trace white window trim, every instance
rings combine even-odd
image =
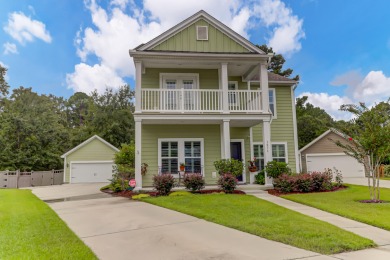
[[[270,89],[268,90],[273,92],[273,96],[274,112],[273,119],[277,119],[277,110],[276,106],[277,108],[276,103],[276,89],[274,88],[268,88]]]
[[[204,139],[202,138],[159,138],[158,141],[158,168],[161,169],[162,165],[161,160],[162,162],[161,149],[161,143],[164,142],[178,142],[178,164],[179,166],[182,161],[183,163],[185,158],[184,147],[184,142],[189,141],[187,142],[199,141],[201,144],[201,167],[203,178],[205,175],[204,154]]]
[[[285,145],[285,150],[286,148],[285,153],[286,162],[288,165],[288,143],[286,142],[271,142],[271,156],[272,154],[272,145],[278,145],[282,144]],[[263,142],[253,142],[252,146],[252,150],[254,145],[263,145]],[[273,161],[273,157],[272,155],[272,159]]]
[[[235,95],[235,102],[233,103],[229,103],[229,106],[235,106],[235,107],[239,106],[239,101],[237,97],[237,95]],[[228,85],[230,84],[234,84],[235,86],[234,90],[238,90],[238,81],[228,81]],[[229,89],[228,90],[229,92]]]
[[[159,75],[160,85],[160,89],[163,89],[164,87],[164,79],[180,80],[187,78],[191,78],[195,79],[194,89],[199,89],[199,74],[197,73],[160,73]]]
[[[201,26],[200,25],[196,26],[196,35],[197,41],[208,41],[208,37],[209,33],[208,30],[208,26],[203,26],[205,25]],[[206,39],[199,39],[198,32],[198,28],[199,28],[201,27],[205,27],[206,29]]]

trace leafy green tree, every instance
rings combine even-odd
[[[0,99],[1,101],[1,96],[5,96],[7,95],[9,90],[9,86],[5,78],[7,71],[8,70],[0,65]]]
[[[297,122],[298,138],[299,148],[303,147],[309,143],[331,127],[334,127],[335,123],[331,116],[322,109],[318,107],[314,107],[313,105],[307,102],[308,96],[304,96],[296,99],[296,108]]]
[[[67,148],[68,133],[65,127],[61,122],[61,112],[59,109],[57,101],[51,97],[44,95],[39,95],[30,88],[21,88],[14,89],[10,98],[5,100],[3,110],[0,114],[0,123],[1,127],[0,134],[0,165],[0,169],[42,170],[58,168],[62,168],[62,161],[60,156]]]
[[[120,87],[118,91],[114,91],[113,89],[108,89],[102,94],[97,93],[97,91],[93,92],[91,96],[93,102],[93,106],[91,106],[90,111],[92,118],[90,125],[89,124],[90,130],[93,134],[97,134],[118,148],[123,143],[129,143],[133,140],[134,134],[134,123],[133,114],[134,108],[133,101],[134,93],[127,84],[124,86]]]
[[[292,68],[283,69],[283,66],[286,60],[285,59],[282,54],[277,54],[273,51],[272,47],[269,47],[265,44],[261,45],[255,45],[266,53],[273,53],[274,55],[271,59],[268,67],[268,71],[272,72],[279,75],[289,78],[293,72]],[[301,80],[300,79],[299,75],[297,75],[291,79],[297,81]]]
[[[354,117],[347,128],[343,128],[342,131],[347,134],[344,138],[346,139],[346,144],[339,141],[333,141],[339,146],[345,149],[345,153],[364,165],[366,176],[368,176],[368,185],[371,200],[376,201],[380,200],[379,168],[381,163],[390,154],[390,99],[386,102],[382,102],[369,109],[364,103],[360,103],[359,105],[349,104],[341,106],[340,110],[350,112]]]

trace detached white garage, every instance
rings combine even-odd
[[[301,164],[301,172],[309,172],[318,171],[323,172],[327,168],[331,169],[335,168],[341,172],[344,178],[355,177],[363,177],[365,176],[363,164],[358,163],[355,159],[345,154],[343,149],[332,142],[329,138],[335,141],[346,142],[342,134],[335,130],[330,129],[304,147],[300,150]]]
[[[114,162],[114,156],[118,149],[100,137],[95,135],[61,156],[64,160],[64,183],[84,183],[107,182],[112,178]]]

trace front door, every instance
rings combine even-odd
[[[230,144],[231,154],[231,158],[241,161],[242,161],[243,158],[242,153],[242,146],[241,142],[231,142]],[[236,177],[239,182],[243,182],[243,176],[241,175]]]

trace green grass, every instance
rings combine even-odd
[[[382,177],[379,179],[384,180],[390,180],[390,177]]]
[[[209,194],[211,195],[201,195],[148,198],[142,200],[155,205],[171,209],[216,223],[256,235],[268,239],[324,254],[332,254],[347,251],[351,251],[371,247],[375,245],[372,241],[341,229],[332,225],[290,210],[252,196],[242,195]]]
[[[303,194],[294,194],[282,196],[284,198],[300,203],[324,210],[335,214],[355,220],[388,230],[390,230],[390,203],[383,203],[379,204],[373,203],[368,204],[357,202],[360,200],[365,200],[370,199],[368,188],[364,186],[348,185],[349,189],[342,190],[334,192]],[[390,201],[390,189],[381,188],[381,192],[380,199]]]
[[[0,259],[97,259],[93,253],[67,226],[55,213],[51,208],[32,194],[30,190],[0,189]]]

